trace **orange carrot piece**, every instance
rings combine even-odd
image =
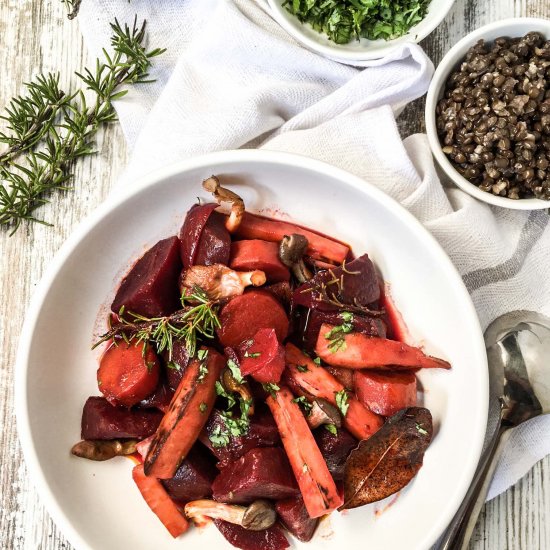
[[[324,399],[337,406],[336,396],[345,390],[344,386],[324,368],[318,365],[295,346],[289,343],[285,347],[286,352],[287,374],[292,382],[293,386],[297,386],[307,394]],[[352,395],[347,393],[347,411],[343,418],[345,427],[358,439],[367,439],[381,427],[384,419],[369,410]]]
[[[202,347],[199,356],[207,352],[206,357],[194,359],[188,366],[169,406],[156,432],[144,462],[144,470],[146,475],[162,479],[172,478],[180,464],[197,439],[211,412],[216,398],[215,384],[225,364],[225,358],[212,349]]]
[[[324,323],[320,330],[315,349],[316,354],[324,361],[330,365],[357,369],[368,368],[380,368],[386,366],[409,368],[439,368],[450,369],[451,365],[447,361],[434,357],[425,355],[420,349],[406,344],[402,342],[369,336],[359,332],[337,335],[343,339],[341,345],[335,345],[334,340],[327,339],[326,335],[335,327]]]
[[[327,259],[341,264],[347,257],[349,250],[347,245],[324,236],[311,230],[303,228],[295,224],[284,221],[266,218],[245,212],[241,222],[236,231],[236,235],[241,238],[248,239],[259,239],[274,242],[278,242],[286,235],[297,233],[304,235],[308,240],[307,254],[317,259]]]
[[[312,433],[303,414],[290,391],[287,387],[283,387],[268,398],[267,402],[277,425],[285,450],[297,481],[308,513],[311,518],[316,518],[329,513],[339,507],[343,502]]]
[[[170,497],[159,480],[145,475],[143,465],[139,464],[134,467],[132,473],[133,479],[147,504],[160,520],[173,537],[175,538],[187,531],[189,524],[182,511]]]

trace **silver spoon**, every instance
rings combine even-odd
[[[526,365],[530,364],[539,365],[548,360],[550,347],[550,319],[538,313],[527,311],[513,311],[498,318],[486,329],[485,338],[488,359],[492,402],[498,409],[496,428],[482,456],[477,470],[470,487],[459,509],[438,545],[439,550],[466,550],[487,494],[499,457],[510,434],[510,429],[528,420],[543,413],[543,408],[529,379]]]

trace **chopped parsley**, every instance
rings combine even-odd
[[[239,384],[241,384],[245,381],[240,370],[240,368],[234,360],[230,359],[227,361],[227,365],[230,370],[234,380]]]
[[[300,372],[305,373],[303,372],[308,372],[309,370],[308,366],[304,364],[305,365],[296,365],[296,369]]]
[[[240,406],[241,412],[241,418],[234,418],[232,411],[223,411],[219,413],[224,426],[217,424],[209,436],[209,438],[214,448],[226,447],[229,444],[232,437],[239,437],[247,434],[250,427],[250,423],[248,413],[252,402],[247,400],[241,400]]]
[[[154,361],[147,361],[146,364],[148,372],[151,373],[153,369],[155,366],[156,362]]]
[[[294,397],[293,401],[301,406],[303,410],[306,415],[309,415],[313,406],[307,399],[306,397],[302,396],[299,397],[295,398]]]
[[[201,413],[205,413],[208,407],[206,403],[205,402],[201,402],[199,406],[199,409]]]
[[[208,368],[206,364],[208,355],[208,350],[199,349],[197,353],[197,357],[201,362],[199,366],[199,375],[196,382],[202,383],[202,382],[208,373]]]
[[[307,464],[305,463],[304,463],[302,468],[302,472],[304,473],[308,472],[309,469]]]
[[[325,424],[324,426],[327,431],[336,436],[338,432],[337,431],[337,427],[333,424]]]
[[[181,370],[181,366],[177,363],[173,361],[169,361],[165,364],[168,369],[180,371]]]
[[[346,342],[343,336],[353,330],[353,313],[344,311],[340,315],[344,322],[340,325],[335,326],[323,336],[330,341],[328,348],[333,353],[342,350],[342,351],[346,349]]]
[[[336,404],[338,408],[344,417],[346,416],[349,406],[348,395],[345,389],[335,393]]]
[[[261,356],[261,353],[259,352],[255,352],[249,353],[251,352],[247,351],[244,353],[244,357],[249,358],[257,358]]]
[[[317,358],[313,359],[313,362],[318,365],[321,365],[321,361],[320,357],[315,357]]]
[[[266,383],[262,384],[264,390],[270,394],[274,399],[275,397],[276,392],[280,390],[280,388],[277,384],[273,383]]]
[[[216,394],[219,396],[225,397],[227,399],[228,403],[227,407],[230,409],[236,404],[236,400],[232,393],[227,393],[220,381],[216,381],[215,386]]]

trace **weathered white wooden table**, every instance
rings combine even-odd
[[[1,352],[0,366],[0,548],[54,550],[71,547],[48,516],[28,476],[18,443],[13,408],[13,385],[16,348],[25,312],[34,288],[53,255],[79,222],[104,199],[123,168],[126,160],[125,144],[119,128],[114,126],[100,136],[97,145],[98,155],[82,162],[76,167],[75,191],[56,195],[41,213],[45,219],[54,223],[53,227],[40,226],[24,227],[12,237],[0,229],[0,346]],[[66,19],[63,4],[58,0],[1,0],[0,5],[0,105],[4,106],[15,92],[20,92],[22,83],[40,72],[59,71],[65,81],[71,74],[89,62],[77,23]],[[514,487],[485,506],[472,543],[472,548],[478,550],[550,550],[550,456],[539,463]],[[422,44],[435,63],[464,34],[483,24],[510,16],[534,16],[550,18],[550,0],[457,0],[453,8],[439,28]],[[403,136],[423,130],[423,99],[407,107],[399,122]]]

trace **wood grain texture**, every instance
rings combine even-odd
[[[52,202],[42,209],[43,218],[56,223],[53,228],[36,225],[23,229],[11,238],[0,230],[0,279],[2,294],[0,305],[0,345],[3,352],[0,364],[0,465],[0,549],[48,550],[71,549],[70,545],[49,517],[28,477],[18,442],[13,411],[13,385],[16,348],[25,312],[34,289],[52,257],[77,224],[104,199],[126,162],[126,153],[122,133],[116,125],[98,138],[98,155],[80,162],[75,171],[76,193],[69,192],[52,197]],[[2,0],[0,4],[0,56],[3,72],[0,82],[0,105],[5,105],[16,91],[21,91],[22,83],[39,72],[59,71],[64,78],[88,62],[77,23],[66,20],[63,4],[56,0],[41,2],[37,0]],[[550,550],[550,457],[539,463],[515,486],[485,506],[471,545],[471,550]],[[422,45],[435,64],[461,36],[481,25],[502,18],[521,15],[550,17],[549,0],[458,0],[443,23]],[[422,131],[424,102],[421,98],[407,107],[398,122],[403,136]]]

